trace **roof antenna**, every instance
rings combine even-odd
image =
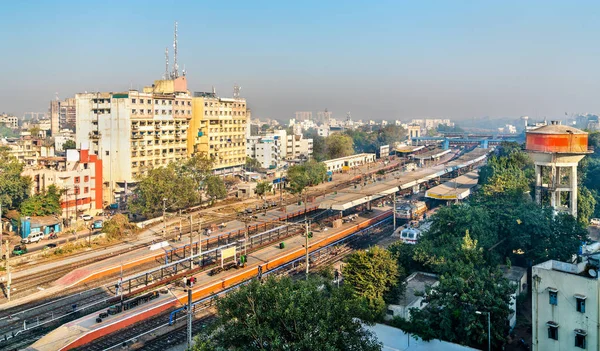
[[[165,71],[164,80],[169,79],[169,57],[168,48],[169,47],[165,48]]]
[[[177,58],[177,27],[178,23],[176,22],[175,21],[174,37],[174,41],[173,45],[174,51],[174,56],[173,71],[172,78],[174,79],[178,77],[179,76]]]
[[[240,92],[241,88],[237,83],[235,84],[233,90],[234,88],[233,96],[236,100],[237,99],[240,97]]]
[[[185,78],[186,74],[185,63],[182,71],[182,74]]]

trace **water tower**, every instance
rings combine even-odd
[[[562,125],[555,120],[549,125],[543,126],[526,132],[526,149],[535,163],[536,180],[535,197],[537,203],[541,205],[544,198],[546,198],[545,193],[549,195],[551,206],[558,211],[565,211],[576,217],[577,213],[577,166],[580,160],[588,153],[588,133],[572,127]]]

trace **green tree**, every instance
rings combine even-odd
[[[5,124],[0,124],[0,137],[11,138],[18,138],[19,136],[19,134],[12,129],[7,127]]]
[[[209,176],[206,181],[206,190],[207,194],[211,197],[213,203],[215,199],[222,199],[226,197],[227,191],[225,185],[223,181],[220,177],[216,176]]]
[[[261,129],[263,132],[269,130],[270,127],[269,124],[263,124],[261,127]]]
[[[356,307],[346,290],[334,288],[329,283],[314,279],[294,281],[287,278],[270,278],[263,282],[255,280],[217,301],[217,318],[207,335],[202,338],[203,342],[194,350],[227,350],[231,351],[276,350],[343,350],[370,351],[381,350],[381,347],[371,333],[363,329],[359,321],[353,318],[353,312]]]
[[[197,182],[192,178],[188,176],[182,176],[181,169],[172,163],[165,167],[161,167],[150,169],[147,175],[140,178],[134,192],[135,196],[130,206],[133,213],[140,213],[146,216],[155,215],[162,213],[164,203],[167,211],[172,211],[196,205],[200,202],[200,198],[197,188]]]
[[[33,127],[29,129],[29,131],[31,134],[31,136],[36,138],[38,137],[41,130],[39,127]]]
[[[262,181],[257,183],[256,192],[258,196],[262,196],[272,191],[272,183],[269,181]]]
[[[76,149],[77,147],[77,146],[74,140],[70,139],[64,142],[63,147],[64,150],[71,149]]]
[[[407,329],[425,340],[440,339],[482,349],[487,343],[487,321],[485,316],[477,315],[475,311],[491,312],[492,349],[500,349],[504,343],[507,330],[506,325],[507,318],[511,311],[509,305],[511,295],[514,289],[495,266],[490,266],[486,264],[476,240],[472,240],[468,234],[463,239],[462,244],[457,248],[458,254],[455,260],[446,262],[438,286],[426,288],[425,294],[427,298],[428,305],[420,310],[415,308],[411,309],[410,322]]]
[[[335,133],[328,136],[325,140],[325,145],[327,153],[327,157],[330,159],[334,159],[351,155],[354,153],[353,142],[352,138],[345,134]]]
[[[407,131],[400,126],[392,125],[387,125],[379,130],[377,136],[377,147],[384,145],[389,145],[393,146],[395,142],[400,142],[405,140],[407,135]]]
[[[488,162],[480,171],[480,178],[479,183],[483,185],[482,190],[485,195],[492,195],[512,192],[519,193],[524,193],[529,191],[533,181],[533,173],[527,170],[527,166],[531,170],[529,158],[525,153],[519,151],[512,153],[508,156],[491,157]]]
[[[28,216],[43,216],[60,214],[62,211],[60,204],[60,192],[55,185],[50,185],[47,190],[43,191],[28,198],[22,202],[20,207],[21,215]]]
[[[289,183],[291,193],[301,195],[306,187],[317,185],[323,182],[327,179],[327,170],[325,164],[321,162],[317,162],[313,160],[309,160],[303,164],[291,166],[287,172],[287,180]]]
[[[25,177],[21,176],[23,169],[23,164],[19,163],[18,160],[9,154],[9,149],[5,147],[0,147],[0,201],[4,208],[12,209],[16,209],[20,208],[21,204],[30,194],[32,181],[30,177]]]
[[[596,198],[594,197],[594,193],[584,186],[578,187],[577,208],[577,218],[579,222],[585,225],[588,225],[590,220],[594,215],[597,202]]]
[[[246,160],[246,170],[254,172],[262,167],[259,161],[254,158],[250,157],[247,157]]]
[[[105,233],[108,240],[120,240],[126,237],[137,233],[140,229],[134,224],[130,223],[128,219],[125,215],[121,214],[115,214],[112,218],[108,220],[103,223],[102,232]]]
[[[375,246],[367,250],[360,250],[355,252],[348,256],[346,263],[343,267],[344,284],[348,285],[357,297],[365,298],[372,307],[379,309],[378,313],[383,314],[385,305],[384,297],[396,287],[400,276],[405,274],[403,269],[398,267],[398,263],[395,257],[392,256],[391,252],[378,246]],[[400,296],[390,296],[391,299],[397,301]]]
[[[200,201],[202,200],[202,190],[204,189],[206,180],[212,175],[212,171],[214,164],[214,160],[199,154],[195,154],[180,166],[176,167],[176,171],[179,175],[181,177],[192,179]]]
[[[308,185],[311,186],[317,185],[323,182],[327,179],[327,170],[326,165],[322,162],[318,162],[314,160],[310,160],[302,164],[308,177]]]

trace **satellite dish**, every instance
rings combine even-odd
[[[597,271],[595,269],[591,268],[588,271],[589,276],[592,277],[596,278],[598,275]]]

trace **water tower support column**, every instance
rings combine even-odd
[[[570,179],[570,185],[571,191],[570,202],[571,215],[575,216],[576,218],[577,214],[577,195],[578,197],[577,190],[577,165],[575,165],[571,166],[571,170],[572,168]]]

